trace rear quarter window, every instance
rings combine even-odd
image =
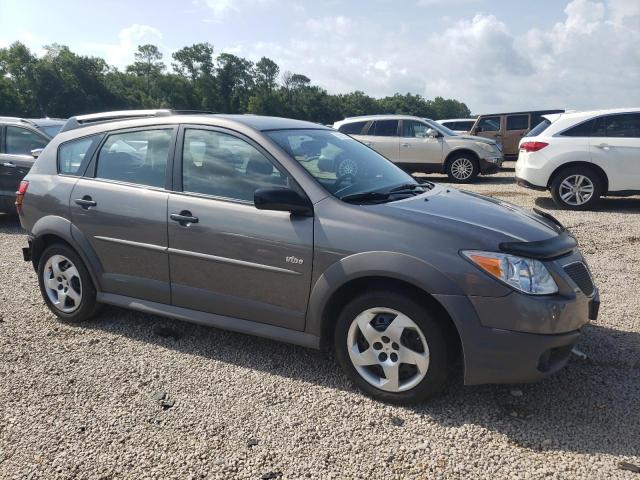
[[[340,126],[338,130],[342,133],[350,135],[356,135],[361,134],[362,131],[367,122],[365,121],[358,122],[353,122],[344,124]]]
[[[102,135],[95,135],[66,142],[59,146],[58,151],[58,172],[62,174],[73,175],[78,175],[81,166],[86,165],[97,145],[102,137]]]
[[[594,120],[592,119],[577,125],[568,129],[561,133],[561,136],[572,137],[589,137],[593,128]]]

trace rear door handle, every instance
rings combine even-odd
[[[364,141],[366,142],[361,142],[365,145],[369,147],[371,147],[373,145],[372,142],[368,142]]]
[[[595,145],[595,147],[606,150],[610,149],[610,145],[605,143],[601,143],[603,144]]]
[[[97,206],[97,202],[94,201],[91,196],[87,195],[86,195],[82,197],[82,198],[74,200],[76,204],[80,206],[84,209],[90,209],[88,208],[93,207]]]
[[[170,219],[177,222],[183,226],[188,226],[193,223],[198,223],[199,221],[198,217],[192,216],[191,212],[186,210],[182,210],[179,214],[175,213],[170,214]]]
[[[406,148],[410,147],[410,144],[408,143],[401,143],[400,146],[402,147],[406,147]]]
[[[18,166],[12,162],[4,162],[2,165],[5,167],[15,168]]]

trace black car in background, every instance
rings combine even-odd
[[[33,164],[38,154],[60,130],[64,124],[66,120],[49,118],[35,119],[26,119],[11,117],[0,117],[0,213],[14,213],[15,193],[20,183]]]

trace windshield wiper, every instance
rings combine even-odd
[[[404,184],[394,187],[387,192],[392,193],[406,191],[412,191],[418,188],[427,189],[425,188],[428,188],[421,184],[415,183],[406,183],[408,184]]]
[[[389,199],[390,195],[389,193],[385,193],[373,191],[368,191],[370,192],[366,192],[351,194],[340,198],[345,202],[368,201],[377,201],[381,202],[385,201]]]

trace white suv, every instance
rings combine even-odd
[[[591,208],[602,195],[621,196],[640,194],[640,108],[628,108],[545,115],[543,120],[522,139],[519,145],[519,156],[516,165],[516,181],[521,186],[542,190],[550,190],[554,200],[558,205],[569,209],[582,210]]]

